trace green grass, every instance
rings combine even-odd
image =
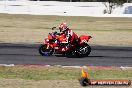
[[[9,30],[13,32],[13,30],[19,29],[22,30],[38,30],[45,31],[50,30],[53,26],[57,26],[57,28],[62,21],[63,23],[63,21],[68,23],[69,27],[75,31],[106,31],[125,31],[132,32],[132,27],[131,22],[132,24],[132,18],[109,18],[105,17],[100,18],[96,17],[90,17],[70,16],[45,16],[23,15],[14,15],[4,14],[0,14],[0,31],[4,29],[5,30]]]
[[[28,67],[22,66],[8,67],[0,66],[0,78],[11,79],[9,78],[14,79],[19,79],[36,80],[74,80],[78,79],[81,75],[81,69],[69,68],[53,67]],[[132,79],[132,70],[118,70],[102,69],[94,70],[92,69],[87,71],[89,71],[89,74],[90,78],[95,79],[113,79],[117,78],[118,79]]]
[[[22,15],[0,14],[0,42],[9,43],[38,43],[43,42],[43,38],[47,37],[48,32],[52,32],[51,28],[54,26],[58,27],[60,23],[64,21],[68,23],[69,27],[69,28],[73,29],[74,32],[77,33],[78,36],[83,35],[91,35],[93,38],[89,41],[91,41],[91,44],[98,45],[120,45],[127,46],[127,45],[131,46],[132,44],[132,42],[129,40],[132,40],[132,18],[121,18],[115,17],[117,18],[107,17],[94,17],[72,16],[51,16],[27,15]]]
[[[124,71],[122,70],[101,70],[103,69],[99,70],[95,71],[96,72],[91,71],[91,77],[95,79],[120,79],[121,77],[121,79],[125,78],[128,79],[132,79],[132,69],[131,71],[129,70]],[[92,75],[92,73],[93,73],[93,74]]]
[[[90,30],[97,31],[95,30],[100,31],[101,30],[105,31],[110,30],[114,31],[115,30],[116,32],[116,29],[122,29],[126,31],[132,30],[132,24],[131,26],[132,20],[132,18],[109,18],[105,17],[100,18],[96,17],[85,17],[75,16],[77,17],[69,16],[41,16],[25,15],[14,15],[4,14],[0,14],[0,28],[16,28],[33,29],[49,29],[53,27],[51,26],[58,26],[61,22],[65,21],[68,22],[69,26],[73,29],[78,30],[84,30],[88,31]]]

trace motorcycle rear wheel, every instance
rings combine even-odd
[[[47,45],[41,44],[39,47],[39,54],[43,56],[51,56],[52,55],[54,50],[52,49],[54,48],[49,47],[47,50]]]
[[[78,57],[85,57],[89,55],[91,51],[91,47],[87,44],[84,44],[80,46],[78,50]]]

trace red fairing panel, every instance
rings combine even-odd
[[[87,43],[90,38],[93,38],[91,36],[81,35],[80,38],[80,44],[86,42]]]

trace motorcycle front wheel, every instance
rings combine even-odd
[[[54,48],[49,47],[47,50],[47,45],[41,44],[39,47],[39,54],[43,56],[51,56],[52,55],[54,50],[52,49]]]

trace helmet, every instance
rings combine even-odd
[[[66,30],[68,28],[67,23],[64,22],[60,24],[59,27],[59,28],[61,32]]]

